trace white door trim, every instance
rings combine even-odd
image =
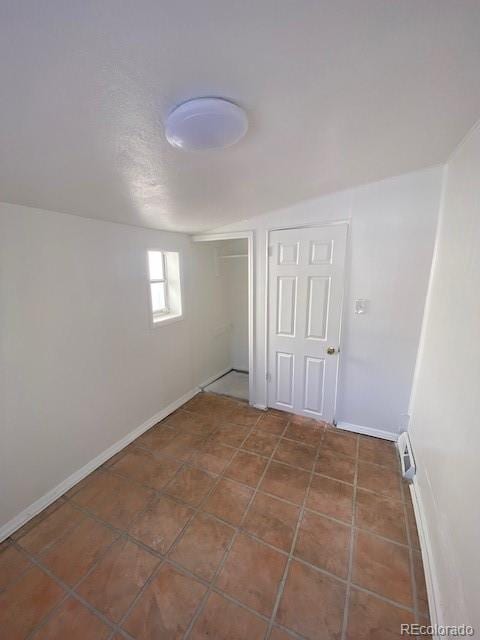
[[[347,281],[347,276],[350,258],[350,221],[347,217],[346,219],[326,221],[317,224],[311,223],[307,223],[300,225],[289,225],[273,226],[266,229],[265,260],[265,341],[264,364],[266,374],[268,375],[269,365],[269,324],[270,320],[269,315],[269,285],[270,267],[269,254],[271,237],[271,233],[276,231],[311,228],[318,228],[339,225],[346,225],[347,229],[344,277],[340,316],[340,346],[343,334],[344,312],[344,305]],[[335,417],[337,408],[338,384],[341,366],[343,349],[340,352],[339,364],[337,371],[335,390]],[[268,383],[265,392],[265,405],[268,409],[269,404],[268,391]]]
[[[254,231],[242,231],[240,232],[212,233],[193,235],[193,241],[198,242],[208,242],[221,240],[242,239],[247,239],[248,259],[247,257],[248,267],[248,346],[249,352],[248,356],[249,362],[249,403],[255,406],[264,407],[264,403],[256,397],[256,374],[255,355],[256,349],[255,320],[255,276],[254,235]]]

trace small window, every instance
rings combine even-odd
[[[179,264],[179,254],[176,252],[167,252],[156,250],[150,250],[148,253],[148,260],[151,304],[152,320],[154,324],[170,319],[181,317],[182,312],[181,307],[180,275]]]

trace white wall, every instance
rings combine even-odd
[[[0,371],[0,527],[114,443],[210,376],[229,366],[229,347],[226,335],[215,335],[215,327],[225,323],[223,304],[214,271],[213,248],[206,243],[192,243],[188,236],[154,231],[0,203],[0,306],[1,310]],[[146,253],[148,248],[180,251],[183,268],[184,319],[172,324],[151,328],[149,312]]]
[[[265,377],[265,281],[267,229],[314,224],[337,220],[350,220],[350,245],[345,300],[337,414],[337,421],[396,434],[405,425],[433,250],[441,185],[441,167],[435,167],[305,202],[215,230],[219,232],[253,229],[256,233],[256,363],[258,375],[255,402],[261,404],[266,398]],[[355,298],[370,299],[369,313],[360,317],[352,312]]]
[[[446,169],[438,235],[411,406],[411,438],[418,469],[415,486],[427,535],[427,562],[432,572],[435,599],[439,624],[472,624],[480,634],[479,596],[480,592],[480,510],[479,506],[480,392],[480,126],[477,127],[451,157]]]

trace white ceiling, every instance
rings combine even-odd
[[[196,231],[221,225],[325,193],[442,162],[480,115],[480,0],[252,0],[82,0],[77,2],[5,0],[0,7],[0,200],[91,217],[156,228]],[[169,147],[163,137],[162,119],[173,106],[193,96],[229,97],[247,109],[251,127],[246,137],[231,149],[189,155]]]

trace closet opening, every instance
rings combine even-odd
[[[253,234],[247,232],[235,234],[214,234],[195,236],[194,241],[211,242],[214,249],[215,271],[217,282],[223,293],[222,298],[224,306],[225,330],[229,351],[229,370],[205,387],[204,391],[225,395],[249,402],[254,406],[253,327],[253,255],[252,251]]]

